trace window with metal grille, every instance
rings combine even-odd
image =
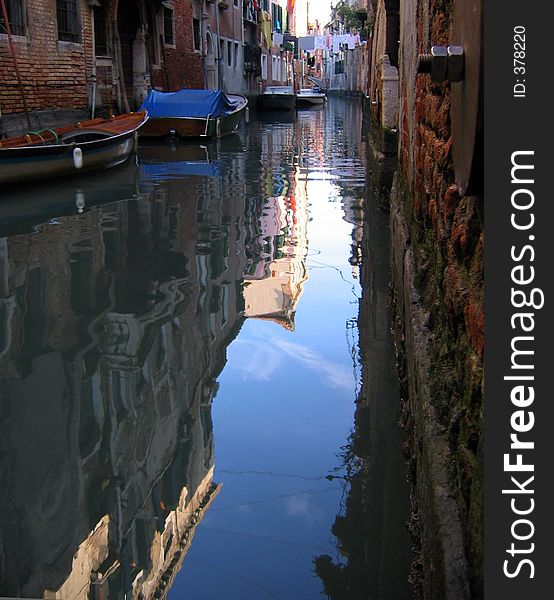
[[[164,27],[164,41],[166,45],[173,45],[174,43],[173,15],[173,10],[170,8],[164,7],[163,15]]]
[[[94,27],[95,49],[95,54],[98,56],[104,56],[109,54],[108,47],[107,22],[105,7],[94,7]]]
[[[193,18],[193,40],[194,50],[201,50],[201,46],[200,25],[200,20],[195,18]]]
[[[62,41],[77,42],[79,41],[79,26],[77,10],[77,0],[56,0],[58,31],[58,39]]]
[[[11,33],[14,35],[25,35],[25,11],[24,0],[6,0],[6,7]],[[2,11],[0,11],[0,33],[7,33],[7,28]]]

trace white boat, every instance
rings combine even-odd
[[[321,105],[325,103],[326,97],[325,93],[315,89],[311,88],[301,88],[296,95],[296,104],[299,105],[309,106],[314,105]]]

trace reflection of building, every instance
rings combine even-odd
[[[294,311],[307,277],[305,262],[307,247],[307,212],[306,197],[305,193],[298,196],[291,195],[287,197],[279,196],[267,198],[261,220],[261,235],[259,241],[262,260],[255,265],[255,270],[245,276],[244,290],[245,316],[274,320],[288,329],[294,329]]]
[[[155,530],[150,548],[150,564],[148,568],[139,570],[132,584],[132,593],[134,598],[142,598],[146,600],[165,597],[191,545],[196,527],[201,521],[205,513],[218,493],[221,486],[213,483],[213,466],[190,498],[187,488],[183,488],[177,507],[166,516],[162,531]],[[56,591],[45,590],[44,600],[87,600],[91,598],[109,598],[111,577],[122,567],[120,560],[109,561],[110,549],[110,536],[116,534],[109,515],[105,515],[93,529],[85,541],[81,543],[73,557],[71,573],[61,587]]]
[[[152,567],[150,573],[140,572],[133,583],[133,593],[134,597],[146,599],[164,597],[180,568],[187,553],[191,546],[195,530],[221,488],[221,484],[213,484],[213,467],[190,499],[186,496],[188,491],[184,488],[176,510],[171,512],[166,519],[164,530],[156,533],[151,549]]]
[[[239,329],[243,318],[242,277],[247,262],[245,230],[259,236],[239,187],[242,166],[238,163],[224,179],[189,178],[186,185],[202,189],[193,202],[183,202],[183,181],[160,182],[134,200],[106,205],[78,216],[62,218],[42,227],[38,233],[4,239],[0,247],[0,393],[2,397],[0,420],[0,549],[0,595],[40,597],[47,589],[49,598],[78,598],[77,589],[90,589],[96,598],[120,597],[138,588],[149,598],[167,585],[185,554],[195,526],[218,489],[212,482],[214,464],[211,402],[216,388],[215,379],[225,364],[225,349]]]

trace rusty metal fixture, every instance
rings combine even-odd
[[[447,47],[441,46],[433,46],[430,53],[426,54],[420,54],[418,60],[417,73],[431,75],[431,80],[436,83],[441,83],[447,81],[454,82],[458,82],[463,79],[464,65],[464,50],[462,46],[455,45],[451,45]]]
[[[462,46],[456,45],[450,45],[447,47],[448,61],[447,77],[450,82],[459,82],[463,79],[464,65],[464,50]]]
[[[455,85],[450,86],[451,101],[450,108],[452,143],[452,154],[455,178],[458,191],[461,195],[478,194],[483,191],[483,50],[482,43],[483,21],[483,0],[454,0],[451,36],[452,44],[447,47],[441,46],[433,46],[430,53],[419,55],[417,73],[430,74],[433,82],[439,83],[447,81]]]
[[[482,194],[484,173],[483,164],[483,6],[483,0],[454,0],[450,42],[463,47],[464,53],[463,77],[461,81],[450,86],[451,103],[450,108],[452,143],[452,154],[455,178],[459,193],[463,195]]]
[[[443,46],[432,46],[430,54],[420,54],[418,63],[417,72],[430,74],[433,82],[439,83],[445,81],[447,77],[448,61],[448,56],[447,49]]]

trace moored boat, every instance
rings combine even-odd
[[[301,88],[296,95],[296,104],[299,106],[306,106],[321,105],[325,103],[326,97],[325,93],[313,88]]]
[[[296,97],[294,91],[293,86],[267,86],[258,97],[258,108],[266,110],[294,110],[296,103]]]
[[[190,89],[184,89],[176,92],[161,92],[154,90],[150,92],[140,108],[148,111],[149,120],[146,126],[140,132],[141,137],[158,137],[173,136],[181,138],[192,138],[217,139],[234,131],[237,127],[248,103],[247,99],[240,95],[226,94],[220,90]]]
[[[112,167],[125,161],[136,148],[137,142],[135,134],[148,119],[147,113],[143,111],[106,118],[97,118],[55,128],[48,128],[29,132],[23,135],[0,140],[0,183],[11,183],[50,178]]]

